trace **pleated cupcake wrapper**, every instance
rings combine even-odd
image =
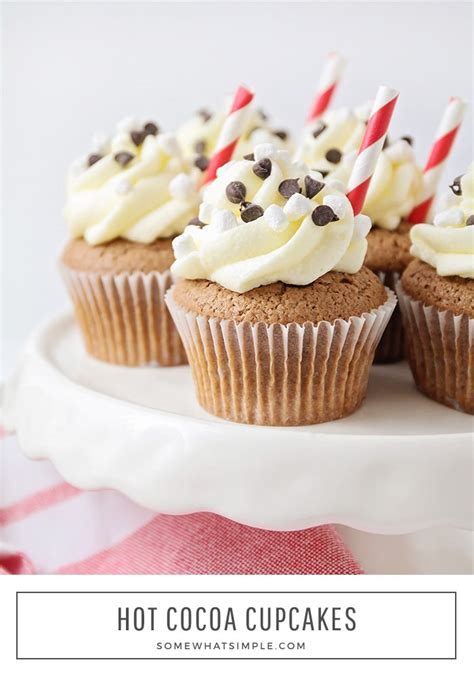
[[[185,346],[201,406],[214,415],[237,422],[264,425],[300,425],[324,422],[348,415],[360,405],[366,393],[369,371],[377,344],[396,304],[395,294],[387,289],[388,300],[377,309],[346,321],[294,324],[273,324],[241,322],[211,318],[186,311],[174,302],[172,289],[166,296],[166,301]]]
[[[81,329],[87,351],[99,360],[116,364],[133,366],[151,364],[170,366],[186,363],[186,354],[165,302],[165,294],[174,282],[169,270],[165,272],[105,274],[78,272],[62,265],[62,273],[74,305],[76,317]]]
[[[458,410],[474,414],[474,320],[464,314],[456,315],[449,311],[443,311],[433,306],[428,306],[408,295],[404,290],[401,282],[396,286],[404,325],[410,366],[418,389],[432,399]]]
[[[399,308],[397,305],[381,338],[375,353],[374,363],[378,364],[387,363],[393,363],[404,359],[405,355],[403,325]],[[396,285],[400,279],[400,275],[395,272],[375,271],[377,275],[384,285],[394,291],[396,290]]]

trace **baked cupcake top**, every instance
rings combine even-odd
[[[92,153],[73,164],[69,174],[67,186],[67,200],[64,213],[72,238],[83,237],[89,245],[103,244],[119,237],[135,242],[148,243],[180,233],[185,225],[196,212],[200,201],[198,184],[204,170],[190,164],[186,159],[174,135],[161,133],[154,122],[139,122],[134,118],[127,118],[118,124],[116,133],[111,139],[95,136]]]
[[[199,213],[200,225],[190,225],[173,243],[176,260],[172,267],[173,273],[180,277],[213,281],[232,291],[242,293],[254,288],[276,282],[306,286],[331,270],[353,274],[361,268],[367,248],[366,235],[371,225],[369,217],[361,215],[354,217],[352,207],[338,182],[324,181],[321,173],[310,170],[304,162],[292,162],[288,152],[267,144],[256,145],[251,157],[229,163],[221,168],[215,181],[206,188]]]
[[[380,154],[364,204],[364,213],[370,217],[374,225],[389,230],[394,230],[412,211],[422,187],[422,169],[417,165],[410,137],[404,137],[391,143],[386,139],[384,148]],[[345,108],[329,111],[319,120],[312,124],[306,132],[303,144],[302,156],[310,167],[315,167],[331,178],[340,180],[346,187],[350,176],[371,110],[371,104],[368,103],[351,111]]]
[[[207,162],[214,150],[222,127],[226,117],[226,112],[224,108],[219,111],[212,111],[205,109],[199,110],[177,130],[177,138],[183,149],[184,153],[194,161]],[[240,158],[247,154],[252,152],[254,146],[260,143],[271,143],[281,149],[291,150],[291,141],[287,130],[275,128],[271,125],[268,117],[262,110],[251,107],[249,113],[246,132],[242,135],[236,148],[234,156]]]
[[[464,278],[474,279],[474,161],[464,175],[456,177],[450,187],[452,192],[447,205],[445,199],[445,207],[435,215],[433,224],[417,224],[410,231],[411,243],[411,254],[434,268],[440,276],[458,276]]]

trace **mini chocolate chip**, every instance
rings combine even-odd
[[[311,216],[314,223],[318,226],[324,226],[331,222],[339,220],[337,216],[332,209],[332,208],[327,205],[320,205],[314,209]]]
[[[402,136],[401,139],[405,141],[411,146],[415,145],[414,144],[414,140],[413,137],[409,136]]]
[[[100,154],[91,154],[88,156],[87,163],[89,167],[91,166],[100,160],[103,156]]]
[[[328,161],[329,162],[333,164],[338,164],[342,157],[342,152],[335,148],[330,148],[327,152],[325,156]]]
[[[158,126],[153,122],[147,122],[143,127],[143,131],[145,132],[145,136],[148,135],[154,135],[154,136],[158,134],[159,130]]]
[[[136,146],[140,146],[143,142],[145,135],[142,131],[133,131],[129,134],[133,142]]]
[[[114,156],[115,161],[119,163],[120,165],[124,167],[128,164],[133,160],[135,156],[127,151],[123,151],[118,153]]]
[[[204,223],[200,221],[198,217],[194,217],[189,221],[187,225],[193,225],[197,226],[202,227],[205,225]]]
[[[227,198],[230,202],[234,204],[238,204],[244,201],[247,191],[246,187],[242,182],[238,181],[232,181],[227,185],[226,190],[226,194]]]
[[[272,169],[272,161],[268,158],[263,158],[257,162],[253,165],[252,170],[256,176],[263,180],[264,180],[270,176]]]
[[[287,140],[288,136],[288,132],[284,130],[275,130],[274,129],[273,134],[279,138],[284,141]]]
[[[205,171],[207,168],[209,164],[209,160],[207,156],[203,155],[199,155],[194,161],[194,165],[200,169],[201,171]]]
[[[255,158],[254,153],[250,153],[245,155],[244,154],[243,158],[250,161],[255,161]]]
[[[307,198],[311,199],[323,189],[325,185],[323,182],[317,181],[308,175],[304,177],[305,193]]]
[[[327,128],[327,125],[323,122],[318,120],[317,125],[313,131],[312,132],[313,137],[316,138]]]
[[[461,180],[463,177],[463,175],[460,175],[455,178],[454,177],[453,183],[449,186],[454,194],[457,196],[461,196],[462,194],[461,184]]]
[[[466,225],[469,226],[474,225],[474,214],[473,214],[469,216],[466,221]]]
[[[301,187],[299,186],[298,179],[286,179],[281,182],[278,188],[279,193],[284,197],[289,198],[296,193],[301,193]]]
[[[203,120],[205,122],[209,121],[212,117],[212,113],[211,113],[206,109],[201,109],[197,111],[197,115],[199,115]]]
[[[384,140],[383,147],[382,145],[382,150],[385,150],[390,144],[390,143],[388,135],[387,135]]]
[[[264,212],[263,208],[256,204],[251,203],[247,203],[247,206],[241,212],[241,216],[242,220],[246,223],[253,221],[263,216]]]
[[[194,146],[195,151],[200,154],[204,153],[204,152],[206,148],[206,143],[204,140],[200,140],[196,142]]]

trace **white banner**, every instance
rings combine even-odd
[[[233,659],[432,659],[456,659],[456,593],[449,591],[328,591],[311,589],[311,579],[307,579],[308,589],[295,591],[188,591],[69,591],[16,592],[17,631],[17,659]]]

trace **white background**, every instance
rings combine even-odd
[[[352,105],[373,96],[379,83],[396,87],[402,92],[392,127],[392,134],[414,134],[420,164],[425,161],[434,129],[449,95],[454,94],[471,100],[472,8],[468,2],[412,3],[323,2],[297,3],[131,3],[27,3],[19,2],[3,4],[3,242],[4,358],[7,370],[26,335],[43,317],[67,303],[55,263],[67,236],[61,213],[64,200],[64,175],[71,160],[88,150],[93,132],[110,130],[117,120],[130,113],[153,117],[169,131],[200,106],[218,104],[242,80],[256,90],[259,104],[270,111],[275,124],[298,129],[305,117],[315,89],[323,57],[330,49],[338,49],[350,59],[345,78],[337,94],[336,103]],[[472,155],[470,125],[465,123],[446,171],[446,180],[463,171]]]

